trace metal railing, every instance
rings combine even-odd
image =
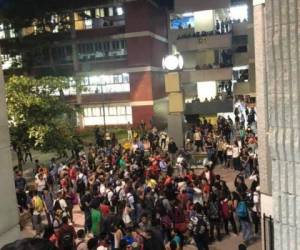
[[[264,243],[264,249],[267,250],[274,250],[274,221],[272,217],[270,216],[266,216],[264,213],[263,216],[263,228],[264,240],[263,245]]]

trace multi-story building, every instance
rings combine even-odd
[[[209,1],[187,0],[174,0],[174,10],[170,13],[169,38],[169,43],[170,53],[178,53],[183,56],[184,64],[184,69],[180,74],[186,102],[185,114],[188,119],[193,120],[200,116],[215,116],[221,113],[232,113],[235,100],[249,96],[255,97],[255,84],[253,40],[253,29],[252,6],[251,1],[245,0],[215,0]]]
[[[168,53],[167,26],[167,9],[157,1],[146,0],[132,1],[120,0],[102,1],[93,1],[93,5],[87,5],[83,0],[81,6],[75,9],[71,9],[55,14],[51,13],[48,23],[44,24],[44,29],[40,31],[40,24],[34,23],[29,27],[25,27],[16,33],[10,25],[0,24],[0,35],[2,50],[2,57],[4,69],[9,67],[13,62],[23,64],[23,69],[19,69],[20,73],[24,69],[29,70],[29,74],[37,76],[46,75],[65,75],[70,76],[70,88],[65,91],[65,99],[70,103],[80,105],[83,109],[83,115],[78,115],[78,122],[81,127],[99,125],[125,125],[129,122],[136,125],[142,120],[148,123],[154,118],[162,118],[167,111],[163,75],[161,68],[161,61],[164,55]],[[79,93],[72,79],[76,76],[83,76],[83,91]],[[22,50],[18,50],[16,44],[21,45]],[[155,119],[163,123],[163,119]]]

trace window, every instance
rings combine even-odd
[[[12,68],[10,67],[14,67],[18,68],[22,67],[22,57],[23,56],[19,55],[12,56],[8,54],[2,54],[1,57],[2,69],[5,70]]]
[[[101,41],[90,43],[81,43],[77,45],[78,49],[79,56],[79,60],[85,61],[88,60],[98,60],[103,58],[116,57],[122,57],[126,55],[127,55],[126,42],[126,40],[113,40],[109,41]]]
[[[104,121],[105,120],[106,125],[115,125],[122,124],[124,125],[128,123],[128,122],[132,123],[132,110],[130,105],[126,104],[113,104],[107,105],[107,103],[104,107],[105,112],[102,112],[102,105],[91,107],[85,107],[84,110],[84,125],[88,126],[97,125],[104,125]],[[104,119],[104,115],[105,115],[105,119]]]
[[[118,105],[117,110],[118,115],[125,115],[126,113],[126,107],[124,106],[119,106]]]
[[[129,75],[128,73],[122,73],[124,74],[108,75],[98,75],[85,77],[84,80],[83,85],[87,87],[83,92],[83,94],[105,93],[130,92]]]
[[[14,29],[11,28],[13,27],[9,24],[6,24],[0,23],[0,39],[13,38],[17,37],[16,36]]]
[[[124,11],[122,7],[117,7],[116,10],[118,16],[122,16],[124,13]]]
[[[108,10],[108,16],[112,17],[113,15],[114,17],[114,8],[113,7],[109,7]]]

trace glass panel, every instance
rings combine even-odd
[[[126,114],[126,110],[125,106],[119,106],[118,105],[117,110],[118,115],[125,115]]]
[[[117,110],[115,106],[111,106],[113,107],[109,107],[109,113],[107,113],[111,116],[112,115],[117,115]]]
[[[108,10],[109,14],[108,12],[109,16],[113,16],[114,14],[113,7],[109,7],[109,12]]]
[[[93,116],[96,117],[100,116],[100,110],[97,106],[97,108],[93,108],[92,112],[93,110]]]

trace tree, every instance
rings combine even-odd
[[[18,162],[21,167],[22,164],[24,151],[34,149],[44,151],[56,151],[60,156],[64,155],[67,149],[73,149],[73,138],[75,138],[76,116],[76,108],[66,103],[64,99],[63,90],[70,87],[70,78],[64,77],[43,77],[38,79],[24,76],[11,76],[6,83],[6,88],[8,112],[9,124],[12,145],[18,156]],[[77,84],[80,81],[76,79]]]

